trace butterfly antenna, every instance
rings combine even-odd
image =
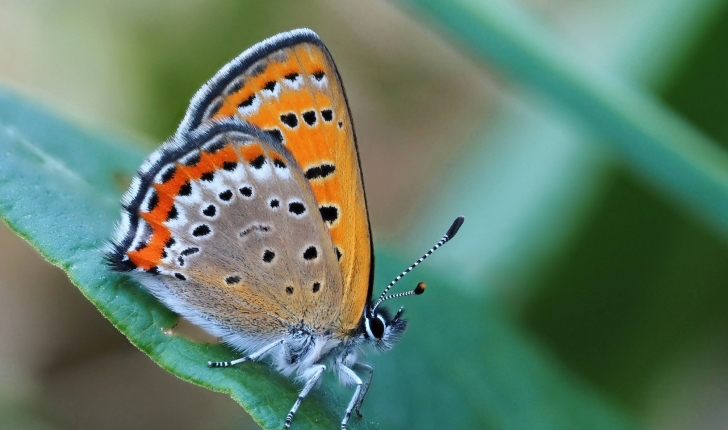
[[[407,292],[399,293],[387,296],[387,293],[391,288],[394,285],[428,257],[436,250],[454,237],[464,222],[464,217],[460,215],[453,223],[437,244],[436,244],[421,257],[404,271],[389,283],[389,285],[385,288],[372,308],[372,312],[384,301],[394,298],[412,295],[418,295],[423,293],[425,289],[425,284],[420,282],[415,289]]]

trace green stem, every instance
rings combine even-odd
[[[618,151],[624,161],[661,190],[716,227],[728,238],[728,154],[714,142],[693,128],[649,94],[603,71],[582,62],[573,54],[566,52],[557,41],[506,2],[463,0],[407,0],[402,2],[420,11],[474,54],[561,103],[584,122],[607,137],[606,143]]]

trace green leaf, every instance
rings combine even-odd
[[[181,378],[216,391],[229,393],[265,428],[278,428],[296,397],[297,386],[260,363],[247,363],[239,369],[208,369],[205,361],[229,359],[236,354],[224,346],[199,343],[164,332],[176,323],[176,317],[125,275],[113,273],[104,265],[101,248],[119,216],[119,197],[144,155],[128,141],[105,133],[84,131],[11,93],[0,91],[0,215],[12,229],[31,243],[46,259],[65,270],[75,285],[130,341],[168,371]],[[410,303],[411,329],[394,351],[372,359],[377,372],[364,408],[367,419],[352,419],[351,428],[376,428],[380,426],[367,417],[374,416],[389,428],[493,428],[526,429],[601,428],[608,429],[635,428],[631,421],[558,365],[485,300],[462,296],[444,279],[422,270],[419,274],[432,283],[425,298]],[[335,390],[327,383],[305,400],[294,421],[295,428],[337,428],[352,389]],[[406,265],[388,256],[392,251],[380,253],[377,277],[388,279]],[[442,232],[429,232],[435,241]]]

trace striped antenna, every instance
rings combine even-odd
[[[464,222],[464,217],[460,215],[453,223],[439,242],[430,249],[420,258],[399,275],[385,288],[372,308],[371,310],[372,314],[382,302],[389,299],[411,295],[418,295],[423,293],[425,288],[423,283],[419,283],[415,289],[407,292],[395,294],[387,296],[387,293],[391,288],[395,284],[433,253],[436,250],[454,237]]]
[[[404,297],[412,295],[419,295],[425,292],[426,284],[423,282],[419,282],[415,288],[415,289],[405,292],[398,293],[386,296],[380,299],[378,303],[391,299],[395,298]]]

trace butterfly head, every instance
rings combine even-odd
[[[365,339],[377,349],[384,351],[389,350],[401,337],[407,326],[408,322],[400,317],[404,309],[400,308],[393,318],[386,308],[380,308],[373,312],[368,312],[364,319],[365,333]]]
[[[408,292],[390,296],[378,302],[374,305],[367,306],[364,318],[364,336],[367,342],[371,344],[376,348],[383,351],[389,350],[402,336],[408,324],[407,320],[401,318],[404,311],[404,307],[400,307],[396,314],[392,317],[388,309],[378,305],[386,299],[414,294],[418,295],[423,293],[425,289],[425,284],[421,281],[414,290]]]

